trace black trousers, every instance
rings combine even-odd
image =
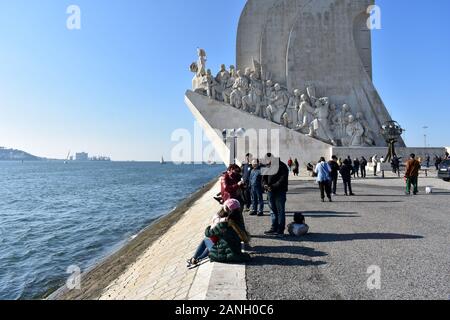
[[[361,167],[361,176],[362,178],[366,178],[367,174],[366,171],[366,167]]]
[[[319,182],[319,186],[321,194],[321,199],[325,199],[325,192],[328,199],[331,199],[331,185],[330,181],[326,181],[324,182]]]
[[[249,187],[246,187],[243,191],[243,200],[245,208],[246,209],[250,209],[252,202],[251,195],[251,191]]]
[[[350,194],[353,194],[352,189],[351,183],[351,179],[349,180],[345,179],[343,180],[345,193],[346,195]]]

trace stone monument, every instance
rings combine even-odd
[[[322,156],[330,157],[336,147],[351,148],[387,148],[387,143],[381,133],[382,124],[393,121],[372,82],[371,31],[368,27],[369,7],[374,4],[374,0],[248,0],[240,18],[237,39],[237,63],[228,70],[224,64],[215,79],[207,67],[207,52],[203,49],[197,49],[197,61],[190,66],[194,74],[193,87],[186,95],[186,102],[225,162],[229,164],[229,148],[218,133],[228,128],[267,129],[279,131],[279,156],[283,158],[298,157],[304,164],[316,161]],[[400,136],[396,144],[401,148],[406,146]],[[257,137],[258,143],[262,143],[268,137]]]

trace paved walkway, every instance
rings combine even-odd
[[[433,178],[421,179],[421,192],[427,184],[435,187],[434,195],[404,196],[404,180],[388,176],[387,179],[374,178],[353,181],[356,197],[337,196],[334,203],[320,203],[318,187],[311,178],[304,177],[291,180],[287,206],[289,223],[295,211],[305,212],[312,233],[303,239],[276,239],[262,235],[270,226],[270,217],[246,217],[247,227],[253,236],[252,245],[255,252],[249,265],[228,265],[207,263],[195,270],[187,270],[185,261],[196,249],[213,214],[219,210],[219,205],[211,199],[219,190],[218,183],[195,203],[171,229],[154,243],[119,277],[104,290],[101,299],[174,300],[241,300],[288,299],[449,299],[450,254],[448,247],[450,240],[450,184]],[[369,290],[367,286],[368,270],[372,266],[380,267],[381,274],[381,290]]]
[[[404,193],[404,183],[402,179],[389,177],[385,179],[375,178],[354,181],[355,197],[337,196],[334,203],[321,203],[317,185],[311,178],[302,178],[291,181],[287,207],[289,223],[295,210],[304,212],[312,233],[302,239],[286,238],[281,240],[263,236],[263,232],[270,227],[270,218],[246,217],[247,225],[253,235],[254,259],[246,268],[248,295],[249,299],[400,299],[448,299],[450,295],[450,200],[450,184],[434,178],[420,179],[422,194],[416,197],[407,197]],[[369,290],[367,284],[371,265],[378,267],[381,272],[381,290]],[[434,195],[424,195],[424,188],[427,184],[435,187]],[[341,187],[338,192],[344,193]]]
[[[103,292],[100,299],[109,300],[185,300],[190,299],[194,300],[217,299],[246,299],[245,265],[226,266],[219,264],[206,263],[197,269],[189,270],[186,266],[186,261],[195,251],[198,245],[204,239],[204,231],[210,222],[213,214],[219,211],[220,206],[212,199],[219,189],[218,183],[196,202],[170,230],[144,252],[140,258],[133,264]],[[211,278],[213,272],[215,277]]]

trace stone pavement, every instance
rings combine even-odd
[[[186,267],[186,260],[192,256],[198,245],[204,239],[204,231],[210,222],[213,215],[221,208],[213,198],[219,189],[218,183],[196,202],[168,232],[146,250],[138,260],[133,264],[117,279],[106,288],[99,299],[106,300],[183,300],[230,299],[237,300],[246,299],[245,265],[224,266],[220,264],[207,263],[196,269],[190,270]],[[211,277],[214,272],[215,277]]]
[[[253,245],[255,252],[253,260],[246,268],[248,298],[252,300],[277,299],[299,300],[308,299],[449,299],[450,293],[450,200],[450,184],[434,178],[420,179],[421,193],[418,197],[407,197],[404,193],[404,181],[388,174],[387,179],[375,178],[354,181],[355,197],[337,196],[334,203],[321,203],[318,188],[313,179],[302,177],[291,181],[287,204],[288,222],[292,221],[293,211],[303,211],[311,228],[310,234],[302,239],[289,238],[279,239],[264,236],[263,232],[270,228],[270,217],[246,217],[248,228],[253,235]],[[369,290],[367,283],[374,266],[380,270],[381,290]],[[424,186],[435,186],[434,195],[424,195]],[[341,184],[338,193],[343,193]]]
[[[218,183],[195,203],[167,233],[154,243],[119,277],[104,290],[101,299],[166,300],[245,300],[284,299],[288,300],[315,299],[449,299],[450,254],[448,247],[450,240],[450,184],[434,178],[420,178],[421,194],[416,197],[404,196],[404,180],[388,175],[386,179],[374,178],[353,181],[356,197],[337,196],[334,203],[321,203],[318,188],[313,179],[305,177],[291,179],[287,206],[289,223],[295,211],[304,211],[312,232],[303,239],[286,238],[278,239],[264,236],[264,231],[270,227],[270,217],[246,217],[247,227],[252,234],[253,260],[247,265],[229,265],[206,263],[197,269],[191,270],[186,269],[186,261],[203,238],[204,229],[210,222],[211,216],[221,208],[212,198],[220,188]],[[380,269],[381,290],[369,290],[367,284],[372,266]],[[435,188],[433,195],[423,195],[424,187],[430,185]]]

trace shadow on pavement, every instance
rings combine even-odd
[[[309,257],[324,257],[329,255],[324,252],[318,251],[312,248],[303,247],[297,246],[256,246],[251,248],[255,253],[260,254],[275,253],[288,254],[292,254],[301,255]]]
[[[292,241],[315,242],[343,242],[347,241],[368,240],[404,240],[411,239],[409,240],[423,239],[423,236],[411,235],[400,234],[388,233],[370,233],[348,234],[342,234],[312,233],[301,239],[286,238],[286,240]]]
[[[362,217],[356,212],[346,212],[326,211],[303,211],[302,214],[307,218],[334,218],[332,217],[340,218],[346,218],[355,217],[353,218]],[[294,216],[295,212],[287,212],[286,215],[288,217],[292,217]]]
[[[281,258],[262,256],[254,256],[251,261],[246,266],[259,266],[268,265],[291,266],[301,266],[305,267],[312,266],[317,266],[326,265],[327,263],[323,261],[311,261],[294,258]]]

